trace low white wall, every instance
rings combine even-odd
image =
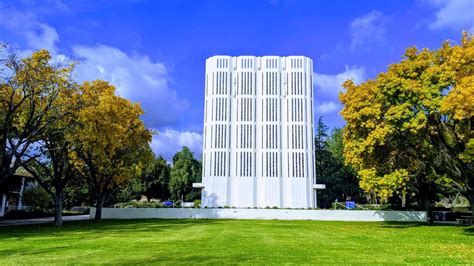
[[[259,219],[266,220],[270,219],[283,220],[315,220],[338,221],[386,221],[409,222],[426,222],[426,213],[419,211],[386,211],[352,210],[306,210],[284,209],[234,209],[180,208],[103,208],[102,213],[102,219],[142,219],[149,218],[172,219]],[[95,208],[90,208],[90,215],[92,220],[95,215]]]

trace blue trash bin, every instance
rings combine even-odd
[[[346,201],[346,208],[349,209],[354,209],[356,208],[356,204],[355,201]]]

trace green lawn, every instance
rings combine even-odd
[[[438,226],[426,226],[421,224],[395,223],[296,221],[229,220],[110,220],[97,223],[90,221],[67,223],[61,230],[48,225],[0,227],[0,265],[12,264],[117,263],[129,264],[172,263],[335,263],[462,263],[469,264],[474,262],[474,227]]]

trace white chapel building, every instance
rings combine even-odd
[[[195,185],[202,188],[202,207],[246,207],[311,208],[316,206],[316,180],[314,163],[312,59],[302,56],[290,56],[286,57],[272,56],[257,57],[253,56],[213,56],[206,60],[204,125],[203,138],[203,168],[202,183]]]

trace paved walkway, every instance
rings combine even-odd
[[[12,219],[0,220],[0,226],[21,225],[43,224],[53,223],[54,221],[54,217],[44,217],[44,218],[22,219]],[[77,215],[73,216],[63,216],[63,221],[72,221],[89,220],[89,215]]]

